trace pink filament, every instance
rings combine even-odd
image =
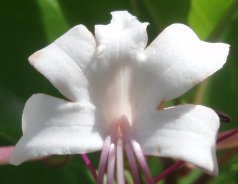
[[[124,171],[123,156],[123,150],[122,145],[123,147],[122,143],[123,144],[121,139],[120,137],[117,141],[116,155],[117,163],[116,162],[117,170],[117,184],[125,184],[124,175]]]
[[[144,172],[146,179],[149,184],[154,184],[154,181],[148,166],[147,163],[147,162],[144,155],[142,150],[140,146],[135,140],[131,140],[131,143],[133,147],[135,154],[139,163],[141,167]]]
[[[135,184],[140,184],[140,180],[138,172],[136,160],[133,152],[133,149],[128,139],[124,136],[123,135],[123,140],[125,145],[125,149],[127,156],[129,164],[131,171],[132,177],[133,175],[133,180]]]
[[[114,143],[110,145],[110,148],[108,157],[108,161],[107,174],[107,184],[113,184],[114,182],[114,177],[115,161],[115,145]]]
[[[105,173],[106,167],[106,165],[107,161],[110,148],[111,142],[111,137],[109,136],[108,135],[105,139],[101,154],[100,160],[99,162],[98,173],[97,184],[103,184],[103,178]]]
[[[124,137],[126,137],[130,143],[133,149],[139,163],[145,175],[146,179],[149,184],[153,184],[154,182],[153,178],[151,174],[144,155],[142,150],[139,144],[132,138],[130,130],[130,126],[128,121],[126,117],[122,117],[121,128],[123,132]]]
[[[88,154],[81,154],[81,156],[85,164],[91,173],[91,174],[93,177],[96,182],[97,180],[97,174],[88,156],[86,155]]]

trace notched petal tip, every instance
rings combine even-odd
[[[110,23],[106,25],[95,25],[95,35],[97,44],[100,57],[104,57],[109,58],[116,61],[119,60],[130,60],[136,53],[140,52],[145,49],[148,40],[147,35],[146,28],[149,23],[141,23],[137,18],[126,11],[117,11],[110,13],[112,14],[112,18]]]
[[[123,32],[128,29],[128,30],[133,29],[138,32],[145,32],[147,27],[150,24],[146,22],[143,23],[138,20],[136,16],[131,15],[128,11],[115,11],[110,13],[112,16],[111,23],[107,25],[95,25],[95,29],[96,37],[98,36],[96,35],[100,36],[100,31],[103,30],[105,30],[104,31],[109,29],[114,31],[113,34],[114,36],[121,31],[123,31]]]
[[[115,11],[111,12],[112,18],[112,22],[113,20],[122,19],[120,18],[124,17],[128,19],[137,19],[135,16],[131,15],[128,11],[124,10],[125,11],[121,10],[123,11]]]
[[[112,18],[111,23],[114,24],[114,23],[119,25],[123,25],[123,27],[132,27],[132,25],[130,24],[134,23],[132,24],[137,24],[139,26],[140,24],[141,28],[145,28],[150,24],[146,22],[144,23],[140,22],[137,18],[137,17],[132,15],[127,11],[113,11],[115,12],[111,12]]]

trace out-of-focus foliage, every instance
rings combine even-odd
[[[0,0],[0,21],[1,25],[0,32],[0,116],[0,146],[11,145],[15,144],[21,135],[21,115],[25,102],[32,94],[41,92],[56,96],[61,96],[45,78],[31,67],[27,59],[32,53],[44,47],[63,33],[69,28],[77,24],[85,24],[93,33],[95,24],[107,24],[110,20],[110,12],[114,10],[128,10],[142,21],[151,23],[148,29],[150,41],[154,39],[160,31],[171,23],[180,22],[187,24],[193,28],[200,38],[209,40],[229,43],[231,46],[231,50],[228,62],[223,69],[206,82],[195,88],[193,91],[181,98],[184,103],[202,103],[219,111],[223,111],[231,116],[233,120],[232,124],[222,125],[222,129],[229,129],[233,127],[238,127],[238,97],[237,99],[238,89],[238,0],[86,0],[26,0],[22,1],[14,0]],[[88,184],[93,182],[90,175],[79,156],[74,156],[68,163],[63,166],[55,168],[51,168],[40,161],[25,163],[17,167],[8,165],[6,166],[0,166],[0,183],[7,184],[25,184],[29,183],[40,184],[55,183],[64,184],[84,183]],[[212,179],[212,183],[217,184],[238,183],[238,159],[237,155],[222,165],[220,173],[217,178]],[[204,176],[197,169],[185,178],[180,179],[179,183],[183,184],[195,182],[200,177]],[[159,159],[153,157],[149,162],[153,175],[159,174],[162,170],[162,165]],[[97,154],[92,154],[95,166],[99,158]],[[127,178],[131,178],[128,174]]]
[[[199,36],[200,38],[205,39],[209,38],[214,32],[218,31],[217,27],[222,20],[226,17],[224,17],[228,12],[229,8],[233,8],[232,3],[233,5],[234,0],[218,0],[220,1],[214,0],[205,1],[203,0],[193,0],[195,1],[191,1],[191,6],[189,14],[187,18],[188,22],[188,23],[196,32]],[[225,21],[223,26],[229,24],[228,23],[228,21]],[[223,27],[222,30],[218,30],[222,32],[227,30]]]

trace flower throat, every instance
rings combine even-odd
[[[104,175],[107,168],[107,184],[114,184],[114,172],[116,168],[116,179],[118,184],[125,184],[124,177],[123,151],[123,146],[127,155],[128,161],[133,179],[135,184],[141,184],[141,179],[138,173],[137,160],[144,174],[146,180],[148,184],[153,184],[154,182],[142,150],[140,146],[134,138],[131,132],[130,124],[126,116],[122,116],[117,122],[113,123],[110,130],[108,135],[105,139],[101,154],[98,170],[97,184],[103,184]]]

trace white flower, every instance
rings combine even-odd
[[[130,124],[130,130],[134,140],[140,145],[145,155],[153,155],[183,160],[191,163],[212,174],[217,174],[218,170],[216,158],[216,137],[219,126],[219,118],[213,110],[200,105],[181,105],[158,111],[157,108],[162,102],[179,97],[195,85],[221,68],[225,62],[229,51],[229,45],[221,43],[208,43],[200,40],[190,28],[182,24],[174,24],[168,27],[148,46],[146,28],[148,24],[139,22],[136,18],[125,11],[112,12],[112,20],[109,25],[95,25],[95,37],[82,25],[75,26],[50,45],[29,57],[30,63],[52,83],[68,100],[64,100],[43,94],[35,94],[27,101],[24,110],[22,120],[23,136],[17,144],[15,150],[11,156],[10,163],[17,165],[29,159],[56,154],[76,154],[92,152],[102,149],[105,138],[112,134],[109,129],[122,118],[127,119]],[[123,137],[123,131],[115,133]],[[120,128],[125,126],[119,123]]]

